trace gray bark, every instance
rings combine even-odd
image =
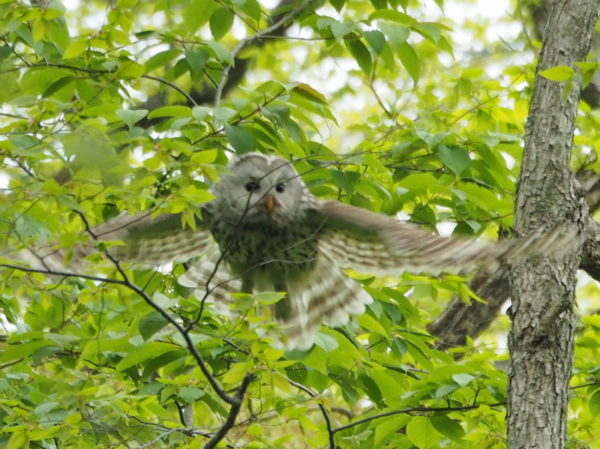
[[[544,39],[544,28],[547,22],[548,12],[551,6],[552,0],[543,0],[539,3],[533,2],[529,2],[528,6],[533,20],[536,37],[540,40]],[[600,104],[600,72],[597,72],[589,84],[585,86],[581,93],[581,98],[585,101],[593,108],[597,108]],[[593,36],[592,47],[592,51],[596,53],[596,57],[600,51],[600,35]]]
[[[566,417],[576,321],[574,311],[575,276],[580,264],[581,251],[577,248],[568,248],[559,256],[530,258],[511,267],[512,327],[509,337],[510,355],[508,417],[508,449],[561,449],[565,447],[566,435]],[[515,224],[518,233],[523,236],[535,231],[547,231],[560,223],[571,222],[583,230],[588,222],[588,212],[582,197],[578,194],[569,163],[581,86],[579,78],[575,77],[569,82],[560,83],[547,80],[537,74],[526,128],[525,147],[516,201]],[[594,27],[600,8],[600,0],[555,0],[550,8],[537,72],[560,65],[576,68],[575,62],[584,60],[590,48]]]

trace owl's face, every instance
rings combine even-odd
[[[222,181],[215,185],[213,192],[217,197],[215,206],[219,208],[227,221],[237,223],[241,218],[244,223],[285,225],[301,218],[304,213],[301,200],[308,193],[305,185],[289,161],[276,156],[259,153],[246,153],[229,165],[230,174],[224,177]]]

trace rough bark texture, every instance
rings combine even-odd
[[[549,11],[553,0],[543,0],[538,3],[536,2],[530,2],[526,5],[530,8],[532,18],[534,23],[536,37],[540,40],[543,40],[544,36],[545,25],[547,21]],[[589,84],[581,91],[581,98],[589,104],[593,109],[600,105],[600,72],[597,72]],[[600,51],[600,35],[594,35],[592,42],[592,52],[596,52],[596,57]]]
[[[509,338],[511,358],[509,375],[508,430],[508,449],[562,449],[565,445],[569,382],[572,366],[574,333],[576,322],[574,312],[575,275],[580,263],[580,252],[574,247],[555,259],[538,257],[513,265],[511,272],[511,288],[513,325]],[[517,231],[521,236],[537,230],[547,230],[561,223],[570,222],[583,229],[588,222],[588,212],[575,187],[574,176],[568,168],[581,85],[576,77],[569,83],[556,83],[537,75],[526,129],[525,146],[516,204],[515,221]],[[538,72],[562,64],[576,69],[575,63],[584,60],[590,48],[593,29],[600,7],[600,0],[555,0],[550,7]]]

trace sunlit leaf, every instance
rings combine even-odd
[[[539,75],[549,80],[558,82],[562,82],[571,79],[574,74],[574,69],[570,67],[566,66],[556,66],[542,71],[539,74]]]
[[[416,85],[420,77],[420,72],[421,70],[419,57],[412,46],[406,42],[402,42],[398,47],[398,54],[403,65],[413,80]]]
[[[210,28],[213,35],[216,40],[221,39],[229,30],[233,24],[234,15],[229,9],[225,8],[217,8],[212,14],[210,20]]]

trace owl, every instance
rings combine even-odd
[[[323,321],[333,326],[345,324],[351,315],[360,315],[373,300],[359,283],[347,275],[344,269],[377,275],[398,275],[405,271],[437,273],[442,272],[466,272],[479,265],[494,270],[503,260],[543,251],[561,238],[556,236],[492,244],[468,238],[446,238],[390,217],[332,200],[322,200],[312,195],[290,162],[277,156],[254,152],[244,154],[229,164],[227,174],[210,189],[216,198],[203,206],[195,229],[183,228],[179,215],[165,215],[152,218],[151,212],[119,217],[94,228],[94,235],[105,240],[122,240],[125,246],[110,247],[111,255],[122,261],[161,264],[174,261],[190,261],[188,270],[177,280],[181,285],[193,288],[198,298],[206,296],[218,305],[228,306],[232,292],[285,291],[285,296],[273,306],[273,312],[282,329],[287,348],[309,349]],[[78,257],[86,256],[83,249]]]

